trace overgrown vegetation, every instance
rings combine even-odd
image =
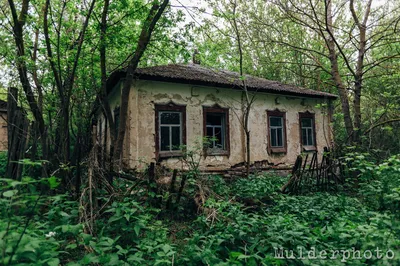
[[[23,265],[94,265],[255,265],[339,265],[347,261],[353,265],[394,265],[400,263],[400,212],[400,157],[393,157],[380,164],[375,164],[362,154],[350,154],[347,159],[360,173],[356,190],[347,189],[336,193],[315,193],[298,196],[280,194],[280,187],[288,180],[273,173],[230,180],[217,176],[204,176],[187,183],[180,204],[168,211],[163,207],[167,198],[167,190],[159,189],[157,195],[141,186],[131,191],[132,184],[115,179],[115,192],[111,197],[100,190],[96,200],[100,203],[107,203],[99,211],[92,235],[87,231],[85,222],[80,220],[78,201],[71,201],[69,195],[57,195],[58,183],[56,178],[36,180],[26,177],[21,181],[1,179],[0,218],[0,249],[2,265],[18,264]],[[336,259],[299,259],[300,252],[307,252],[314,249],[317,253],[323,250],[361,250],[361,259],[339,255]],[[293,251],[296,259],[278,258],[280,249]],[[371,250],[373,255],[370,259],[362,256],[364,250]],[[378,259],[375,252],[378,247],[383,258]],[[153,198],[161,198],[155,205]]]
[[[32,122],[27,134],[30,141],[20,149],[23,157],[18,163],[25,164],[20,175],[0,179],[0,265],[343,265],[400,265],[400,158],[398,154],[400,148],[399,85],[400,75],[399,1],[324,0],[268,1],[204,0],[204,6],[183,6],[164,0],[85,1],[9,0],[0,2],[0,45],[1,94],[8,86],[19,92],[18,105]],[[185,150],[181,160],[184,170],[163,183],[155,174],[154,163],[148,171],[134,176],[119,170],[125,127],[119,127],[105,99],[108,93],[107,80],[113,71],[125,69],[131,74],[138,67],[175,63],[188,63],[194,49],[202,65],[240,72],[244,96],[248,96],[245,73],[317,90],[339,93],[340,103],[336,102],[333,127],[336,149],[344,152],[346,183],[333,192],[318,192],[318,186],[300,195],[281,194],[280,189],[288,179],[273,173],[261,173],[245,178],[225,179],[219,176],[203,176],[199,170],[199,162],[207,152],[202,141],[193,151]],[[111,146],[108,155],[98,159],[98,142],[92,129],[95,108],[107,116],[111,134]],[[129,84],[133,75],[128,75],[121,99],[119,125],[126,125]],[[0,178],[6,174],[7,154],[2,152],[0,156]],[[308,251],[314,251],[317,256],[325,250],[327,258],[310,259]],[[243,128],[250,142],[248,122],[243,114]],[[243,106],[248,115],[251,110],[251,96]],[[247,148],[248,161],[252,152]],[[331,251],[339,251],[336,258]],[[355,259],[354,251],[361,252]],[[346,147],[355,144],[357,148]]]

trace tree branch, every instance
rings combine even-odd
[[[130,61],[126,71],[126,78],[122,90],[121,94],[120,117],[120,124],[116,146],[116,156],[121,160],[123,156],[122,155],[123,142],[125,135],[128,110],[129,96],[131,88],[134,78],[134,73],[150,41],[153,32],[158,21],[169,3],[169,0],[165,0],[159,5],[158,1],[154,2],[151,8],[146,20],[144,24],[138,41],[136,50],[134,55]],[[122,166],[122,160],[118,163]]]
[[[400,117],[398,118],[396,118],[384,121],[376,124],[372,126],[364,132],[364,135],[368,134],[370,131],[377,127],[381,126],[385,124],[397,122],[400,122]]]

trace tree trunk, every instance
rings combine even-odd
[[[110,133],[110,141],[109,164],[109,173],[113,173],[114,165],[114,149],[116,140],[114,132],[116,132],[115,123],[109,103],[106,98],[107,98],[107,82],[106,59],[106,48],[107,44],[106,42],[107,22],[107,18],[109,6],[109,0],[104,0],[103,12],[102,13],[100,29],[101,29],[100,42],[100,56],[101,78],[101,90],[99,96],[100,103],[102,107],[103,113],[106,118],[108,122]],[[109,183],[112,184],[112,175],[110,174],[107,179]],[[104,128],[107,129],[107,127]],[[101,148],[101,142],[100,145]]]
[[[247,155],[246,164],[246,176],[249,177],[250,173],[251,153],[250,155],[251,150],[250,143],[250,131],[247,130],[246,133],[246,157]]]
[[[354,127],[353,142],[358,143],[360,142],[361,128],[361,97],[363,77],[364,60],[366,49],[366,43],[367,45],[366,36],[367,22],[369,17],[372,0],[368,1],[364,15],[362,23],[358,18],[354,8],[354,0],[350,0],[350,10],[356,25],[359,30],[359,43],[357,61],[355,74],[354,97]]]
[[[143,27],[139,38],[137,47],[133,57],[130,61],[126,71],[126,78],[122,90],[121,94],[120,111],[120,124],[118,132],[118,137],[116,142],[115,153],[116,158],[118,158],[118,164],[121,169],[122,165],[122,158],[123,144],[125,136],[127,120],[128,112],[128,108],[129,98],[131,87],[133,83],[134,77],[134,73],[137,67],[142,56],[146,49],[157,22],[160,18],[168,4],[170,0],[164,0],[161,5],[154,3],[148,15]]]
[[[332,7],[331,1],[328,0],[326,10],[326,23],[327,31],[330,32],[330,36],[326,40],[329,52],[329,57],[331,65],[331,72],[332,78],[337,88],[341,103],[342,110],[344,117],[344,121],[346,130],[348,137],[348,141],[351,141],[352,136],[354,130],[351,117],[350,110],[348,95],[346,88],[343,83],[340,75],[338,63],[338,58],[336,52],[336,46],[333,35],[334,34],[333,27],[333,20]]]
[[[28,103],[31,111],[35,119],[38,124],[39,131],[41,136],[42,144],[43,156],[46,161],[47,148],[45,136],[45,126],[43,117],[39,107],[36,101],[28,76],[28,72],[25,59],[25,49],[23,35],[23,26],[24,26],[29,6],[29,0],[23,0],[20,16],[18,17],[15,6],[14,1],[8,0],[12,14],[13,26],[14,39],[17,49],[17,67],[19,78],[25,94]]]

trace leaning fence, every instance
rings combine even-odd
[[[322,154],[322,159],[317,151],[299,155],[292,169],[291,177],[289,180],[281,189],[282,193],[299,194],[312,191],[329,191],[336,190],[339,185],[343,185],[345,182],[345,178],[344,171],[345,165],[342,159],[332,150],[326,147],[325,147]],[[320,156],[321,161],[318,160]]]

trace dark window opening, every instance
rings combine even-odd
[[[217,107],[203,107],[204,137],[207,137],[208,141],[208,147],[207,154],[212,155],[229,155],[229,110],[225,108]]]
[[[208,137],[210,142],[209,144],[209,148],[216,149],[224,150],[226,149],[225,138],[225,132],[226,128],[225,119],[225,114],[219,113],[207,113],[206,116],[206,127],[207,133],[206,137]]]

